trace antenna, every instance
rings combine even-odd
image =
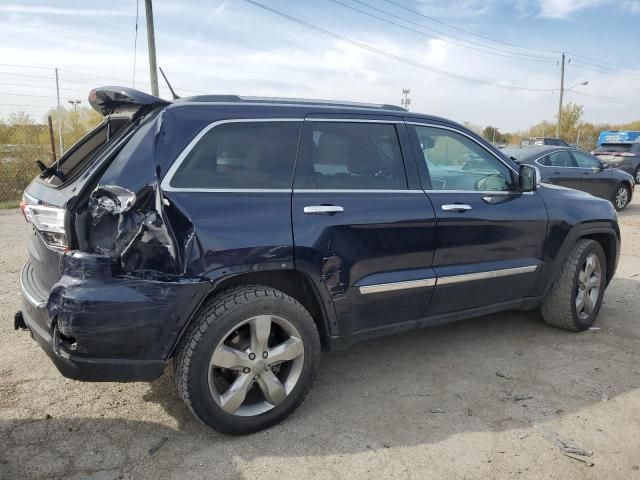
[[[181,98],[176,94],[168,80],[164,72],[160,66],[159,69],[169,89],[170,90],[174,100]]]

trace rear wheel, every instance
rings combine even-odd
[[[182,397],[196,417],[208,426],[226,433],[239,434],[251,433],[274,425],[292,413],[304,399],[310,388],[316,372],[320,351],[320,344],[315,323],[305,308],[294,299],[277,290],[262,286],[245,286],[224,291],[206,304],[183,341],[176,358],[176,383]]]
[[[636,184],[640,184],[640,166],[638,166],[635,171],[634,176],[635,182]]]
[[[553,284],[542,305],[541,312],[546,323],[561,328],[574,331],[582,331],[592,326],[601,306],[606,282],[606,261],[603,249],[597,241],[586,239],[582,239],[577,242],[568,253],[561,270],[560,274]]]
[[[615,190],[613,195],[612,202],[614,207],[617,211],[621,211],[625,209],[629,202],[630,192],[628,187],[622,184],[620,184]]]

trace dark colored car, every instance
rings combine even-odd
[[[168,102],[127,88],[107,87],[91,92],[90,103],[105,115],[105,122],[27,186],[22,209],[33,228],[28,260],[20,276],[23,306],[15,319],[16,328],[27,328],[65,377],[94,381],[147,381],[158,377],[172,358],[178,390],[193,413],[204,423],[225,432],[244,433],[263,429],[283,419],[303,401],[317,370],[321,350],[340,349],[360,340],[512,309],[540,309],[546,323],[578,332],[592,326],[618,262],[621,236],[612,204],[575,190],[541,185],[535,167],[517,164],[460,124],[390,106],[216,96],[202,96]]]
[[[545,145],[552,146],[569,146],[568,143],[561,139],[549,137],[532,137],[521,142],[521,146],[541,146]]]
[[[640,184],[640,142],[622,142],[620,143],[607,143],[600,146],[595,149],[592,154],[613,168],[619,169],[633,176],[636,184]]]
[[[623,210],[631,200],[634,192],[635,184],[633,177],[623,171],[609,168],[608,164],[589,154],[578,149],[570,147],[533,146],[529,147],[510,147],[502,149],[503,153],[512,157],[519,163],[533,165],[539,168],[542,181],[584,191],[601,198],[610,200],[618,212]]]

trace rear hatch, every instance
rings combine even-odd
[[[75,206],[87,200],[88,193],[94,188],[100,174],[117,152],[121,150],[137,129],[143,119],[168,102],[159,98],[131,89],[119,87],[102,87],[91,92],[89,96],[90,105],[106,117],[101,123],[67,151],[59,160],[44,170],[25,190],[21,207],[26,220],[32,224],[33,232],[28,246],[29,261],[24,270],[22,279],[36,297],[49,292],[50,288],[60,277],[60,261],[64,251],[80,248],[76,226],[80,223],[74,214]]]
[[[627,157],[632,157],[639,154],[633,152],[633,143],[607,143],[602,145],[591,153],[606,162],[611,161],[621,160]]]

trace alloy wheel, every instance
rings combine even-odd
[[[208,381],[211,395],[216,403],[227,413],[239,416],[256,416],[271,410],[284,401],[298,383],[304,363],[304,347],[302,338],[297,329],[286,319],[273,315],[259,315],[246,320],[227,333],[214,351],[210,360]]]
[[[637,170],[636,168],[635,177],[635,182],[638,184],[640,184],[640,166]]]
[[[615,197],[616,207],[619,209],[623,209],[626,205],[628,201],[628,192],[626,187],[620,187],[617,191]]]
[[[576,312],[581,319],[585,319],[589,317],[596,307],[599,296],[602,279],[602,270],[600,261],[598,257],[595,253],[590,253],[586,258],[578,275],[577,287],[577,291],[575,300]]]

